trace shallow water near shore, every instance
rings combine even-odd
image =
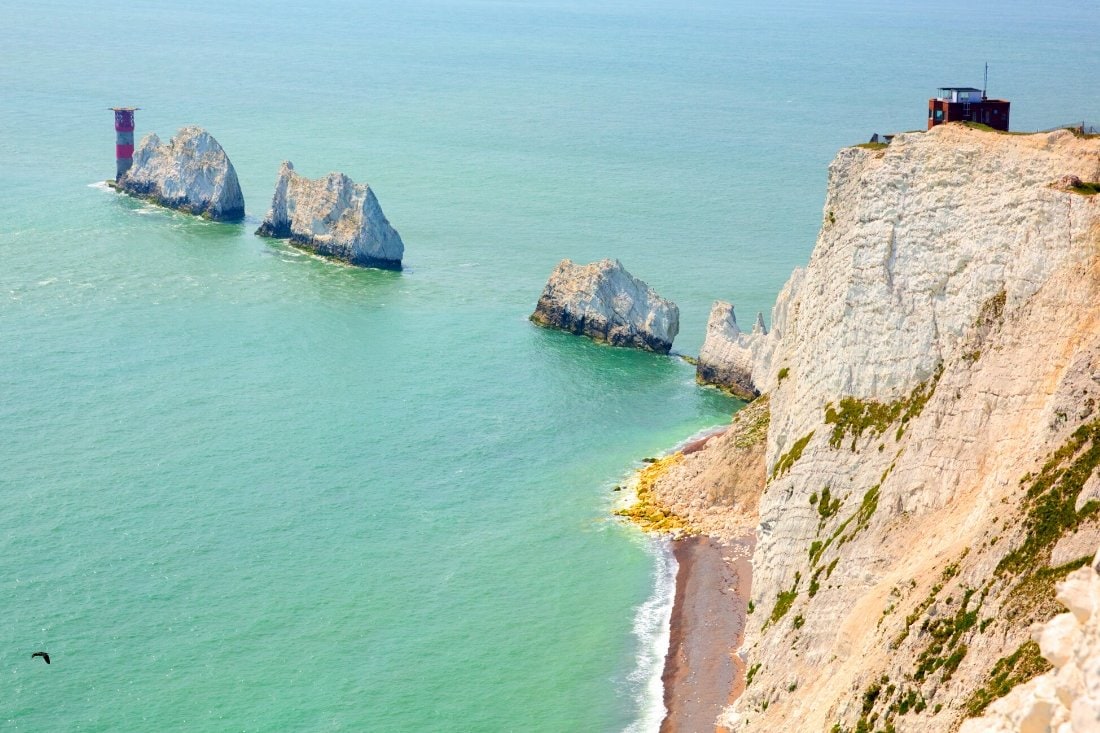
[[[940,84],[978,83],[981,61],[990,58],[995,92],[1014,98],[1013,120],[1025,129],[1100,118],[1090,76],[1099,22],[1084,5],[1056,2],[1039,18],[1026,3],[904,3],[895,8],[805,4],[431,0],[384,4],[326,1],[286,9],[244,0],[91,4],[50,0],[7,10],[0,109],[0,359],[0,728],[16,731],[186,730],[575,731],[653,730],[674,565],[662,546],[609,518],[617,485],[632,466],[729,417],[738,403],[695,384],[692,367],[678,359],[607,347],[532,326],[526,319],[557,260],[614,257],[681,307],[680,353],[697,353],[712,300],[732,299],[744,324],[770,304],[793,266],[806,261],[820,220],[827,164],[837,148],[882,132],[923,127],[925,98]],[[254,236],[284,157],[310,177],[338,169],[371,185],[408,248],[403,273],[346,268]],[[111,105],[137,105],[137,136],[200,123],[223,144],[238,170],[249,216],[242,224],[209,223],[121,196],[98,183],[114,173]],[[29,655],[40,648],[52,654],[49,668]]]

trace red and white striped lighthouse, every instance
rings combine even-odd
[[[141,108],[123,107],[113,107],[114,114],[116,137],[116,180],[120,179],[123,175],[132,165],[134,146],[134,111]]]

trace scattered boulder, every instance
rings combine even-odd
[[[668,354],[679,327],[679,311],[676,304],[661,297],[644,282],[632,276],[618,260],[606,259],[586,265],[578,265],[567,259],[560,262],[549,278],[531,318],[535,323],[582,335],[616,346],[636,347],[664,354]]]
[[[385,217],[373,192],[367,184],[357,184],[344,174],[335,172],[319,179],[309,179],[297,174],[289,161],[284,161],[280,169],[271,206],[256,234],[262,236],[288,239],[295,244],[358,266],[400,270],[404,247],[401,237]]]
[[[120,190],[160,205],[218,221],[237,221],[244,217],[244,201],[235,170],[224,150],[214,137],[198,126],[185,126],[165,145],[156,134],[145,135],[133,157],[133,166],[115,183]]]
[[[751,400],[759,396],[760,391],[753,378],[754,348],[767,334],[762,314],[758,314],[751,334],[746,334],[738,327],[733,305],[723,301],[715,301],[708,320],[706,336],[696,364],[697,379],[703,383],[713,384],[729,391],[742,399]]]
[[[1069,190],[1081,187],[1083,183],[1081,178],[1078,176],[1069,174],[1063,176],[1055,182],[1055,187],[1064,190]]]

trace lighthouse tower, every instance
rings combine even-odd
[[[132,164],[134,145],[134,112],[141,108],[127,107],[115,107],[110,109],[114,111],[114,116],[116,136],[116,180],[120,179],[129,169]]]

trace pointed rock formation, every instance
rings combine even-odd
[[[618,260],[607,259],[586,265],[578,265],[567,259],[559,263],[551,275],[531,317],[535,323],[583,335],[616,346],[629,346],[667,354],[678,331],[679,311],[675,303],[662,298],[644,282],[632,276]]]
[[[284,161],[281,166],[271,206],[256,234],[262,236],[288,239],[319,254],[336,258],[358,266],[400,270],[404,247],[400,236],[387,220],[373,192],[367,184],[357,184],[342,173],[335,172],[319,179],[308,179],[297,174],[289,161]]]
[[[165,145],[156,134],[145,135],[133,158],[133,165],[117,182],[118,189],[160,205],[218,221],[236,221],[244,217],[244,200],[233,165],[219,143],[205,130],[196,126],[185,126]]]
[[[758,314],[751,334],[744,334],[737,325],[733,304],[717,300],[712,307],[704,343],[700,351],[696,368],[698,380],[703,383],[714,384],[745,400],[752,400],[761,393],[753,375],[756,349],[768,333],[763,321],[762,312]]]
[[[766,336],[768,332],[764,322],[762,312],[758,312],[753,329],[753,334],[760,334]]]

